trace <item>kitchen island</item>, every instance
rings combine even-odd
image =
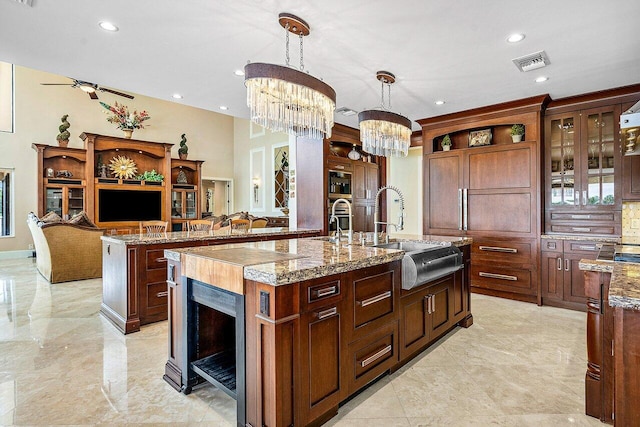
[[[154,234],[137,234],[102,236],[103,294],[101,313],[124,334],[139,331],[142,325],[167,319],[168,293],[166,281],[167,273],[167,261],[163,254],[166,249],[214,245],[237,242],[261,241],[313,236],[317,236],[320,230],[312,230],[281,228],[256,228],[248,231],[234,230],[199,231],[195,232],[173,232]]]
[[[238,425],[300,426],[321,424],[336,414],[340,403],[381,375],[399,368],[457,325],[467,327],[472,324],[469,301],[468,272],[470,238],[416,236],[416,240],[427,241],[442,246],[456,245],[461,251],[466,267],[409,290],[402,288],[401,268],[404,251],[335,243],[319,238],[298,239],[167,250],[169,288],[177,308],[169,314],[169,354],[164,379],[176,389],[189,393],[194,385],[207,380],[237,399]]]
[[[585,276],[585,292],[589,298],[587,304],[587,353],[588,361],[585,379],[585,413],[617,426],[635,425],[640,419],[640,407],[636,404],[640,399],[640,264],[632,262],[621,262],[613,261],[613,245],[604,245],[597,260],[582,259],[579,265]]]

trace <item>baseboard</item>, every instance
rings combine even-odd
[[[34,257],[35,252],[32,250],[19,250],[15,251],[0,251],[0,260],[10,259],[29,258]]]

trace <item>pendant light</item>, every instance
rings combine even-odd
[[[279,13],[279,23],[285,29],[286,39],[286,66],[264,63],[250,63],[245,66],[245,85],[247,89],[247,104],[250,109],[251,121],[273,131],[279,131],[298,136],[304,136],[314,139],[330,138],[333,125],[336,100],[335,91],[327,84],[304,71],[303,54],[303,37],[309,35],[310,27],[303,19],[288,13]],[[298,70],[289,64],[289,32],[299,36],[300,44],[300,66]]]
[[[347,155],[349,159],[354,160],[359,160],[361,159],[361,155],[356,149],[356,144],[353,144],[353,147],[351,151]]]
[[[410,145],[411,129],[411,123],[409,119],[401,115],[391,112],[391,96],[390,87],[395,81],[395,76],[391,73],[387,71],[378,71],[376,74],[377,79],[381,82],[381,110],[367,110],[360,112],[358,116],[359,120],[360,138],[363,144],[363,150],[374,155],[389,157],[389,156],[406,157],[408,153],[408,149]],[[385,105],[384,96],[385,85],[387,86],[388,92],[388,105]]]

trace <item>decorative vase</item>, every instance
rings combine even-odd
[[[123,129],[124,134],[124,138],[127,139],[131,139],[132,137],[133,129]]]
[[[522,140],[523,135],[510,135],[512,136],[512,140],[514,143],[521,142]]]
[[[57,140],[60,147],[67,147],[67,146],[69,142],[69,140],[67,139],[65,140]]]
[[[179,158],[182,160],[186,160],[188,155],[188,153],[179,153]]]
[[[444,145],[443,147],[442,145],[443,151],[450,151],[451,146],[449,145]]]

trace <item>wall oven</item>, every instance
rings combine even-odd
[[[337,218],[341,230],[345,231],[349,229],[349,211],[347,206],[343,203],[338,203],[335,207],[334,213]],[[334,199],[329,199],[330,202],[328,210],[329,226],[329,231],[336,231],[336,224],[335,220],[331,223],[331,207],[335,201]]]

